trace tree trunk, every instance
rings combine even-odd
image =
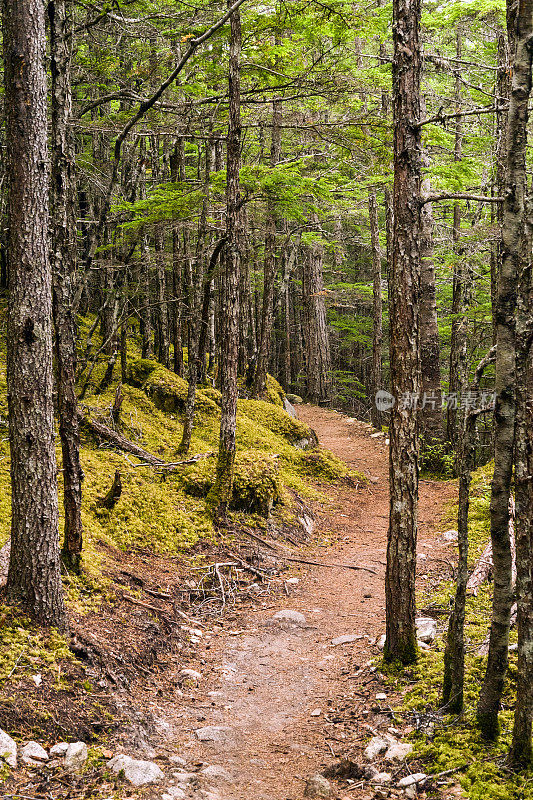
[[[17,603],[38,622],[65,630],[67,623],[60,574],[57,482],[52,391],[52,286],[48,247],[47,81],[44,69],[46,44],[45,29],[45,8],[43,0],[4,0],[2,8],[9,219],[7,369],[12,498],[11,552],[6,591],[8,602]]]
[[[381,252],[379,240],[378,213],[375,189],[369,193],[369,215],[371,239],[373,282],[373,328],[372,351],[372,392],[371,417],[374,427],[380,429],[382,424],[381,413],[376,404],[376,394],[381,388],[383,330],[382,317],[381,265]]]
[[[58,409],[62,457],[64,497],[64,539],[61,558],[67,569],[79,573],[81,565],[82,539],[81,507],[83,474],[80,461],[80,447],[76,392],[76,329],[73,304],[73,285],[76,267],[76,242],[74,154],[70,125],[72,113],[71,80],[71,24],[65,0],[54,0],[49,3],[52,116],[51,138],[52,160],[50,193],[52,225],[51,229],[53,289],[53,310],[56,338]]]
[[[303,283],[302,288],[306,317],[307,373],[307,398],[314,403],[326,403],[330,401],[331,385],[331,361],[323,279],[323,249],[321,244],[315,243],[309,249],[303,261]],[[314,229],[319,230],[318,218],[315,214],[314,221]]]
[[[419,327],[421,170],[420,99],[421,62],[419,37],[420,17],[420,0],[393,0],[394,53],[393,60],[394,161],[393,224],[394,228],[390,288],[390,351],[392,395],[397,399],[391,413],[390,438],[390,516],[387,553],[386,582],[386,640],[384,654],[386,660],[409,664],[417,659],[415,616],[415,591],[418,491],[418,415],[408,399],[419,397],[420,387]]]
[[[494,740],[499,732],[498,714],[508,658],[509,625],[512,600],[512,561],[509,528],[509,499],[513,467],[516,391],[516,318],[517,286],[524,263],[523,243],[525,218],[526,165],[528,102],[531,90],[532,53],[530,40],[533,26],[533,1],[527,0],[521,7],[516,19],[517,34],[512,86],[508,117],[506,164],[506,186],[502,230],[502,261],[495,312],[497,349],[495,372],[496,404],[494,414],[494,475],[492,483],[490,513],[494,568],[493,604],[487,667],[477,709],[478,723],[485,738]]]
[[[226,246],[223,282],[224,325],[222,343],[221,386],[221,415],[219,449],[216,470],[216,477],[211,496],[215,519],[225,519],[232,494],[236,443],[237,391],[239,330],[238,331],[239,313],[238,291],[240,266],[240,255],[238,247],[240,192],[239,170],[240,166],[241,121],[240,112],[240,75],[241,27],[240,13],[237,9],[231,16],[229,67],[229,120],[227,140],[226,229]]]
[[[260,397],[265,391],[269,355],[272,332],[274,285],[276,273],[277,260],[275,251],[276,247],[276,230],[277,218],[274,200],[269,200],[267,204],[267,211],[265,245],[263,301],[261,324],[261,329],[252,394],[255,397]],[[281,135],[282,107],[281,100],[274,100],[272,106],[272,137],[270,159],[270,166],[275,167],[280,160],[281,152]]]
[[[532,752],[533,674],[533,593],[532,570],[533,548],[533,296],[532,264],[533,214],[531,194],[521,207],[519,198],[517,211],[523,210],[523,228],[517,265],[518,290],[516,330],[516,388],[515,496],[516,512],[515,519],[518,658],[517,693],[510,761],[515,769],[526,768],[531,762]],[[525,196],[528,106],[532,85],[533,51],[531,47],[533,32],[533,0],[526,0],[520,6],[520,12],[513,27],[516,33],[516,43],[511,101],[509,112],[509,147],[519,147],[517,167],[522,182],[516,184],[518,198]],[[506,202],[504,213],[504,233],[508,222]],[[511,152],[508,156],[509,163],[513,157]]]

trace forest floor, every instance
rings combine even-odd
[[[295,800],[303,796],[307,779],[344,757],[363,763],[362,752],[371,734],[392,732],[398,739],[413,729],[393,716],[389,707],[397,701],[393,694],[378,701],[375,695],[388,691],[385,677],[370,664],[381,655],[375,642],[384,631],[385,613],[384,582],[388,517],[388,450],[384,437],[371,437],[371,427],[334,411],[304,405],[298,407],[298,417],[315,429],[321,444],[369,478],[368,486],[327,488],[329,503],[313,504],[319,544],[307,547],[301,558],[368,567],[372,571],[302,565],[291,573],[299,582],[285,585],[286,591],[253,606],[229,609],[216,628],[203,636],[192,666],[203,674],[198,686],[185,694],[177,708],[173,701],[152,703],[152,708],[166,732],[166,752],[178,754],[190,765],[204,763],[225,767],[231,777],[221,788],[223,800]],[[422,481],[420,499],[419,580],[426,589],[428,581],[442,577],[442,563],[452,560],[451,546],[441,537],[446,510],[455,495],[453,483]],[[371,798],[377,796],[368,781],[333,782],[335,798]],[[274,613],[289,609],[302,613],[306,621],[302,626],[272,620]],[[393,787],[400,776],[419,771],[413,764],[397,763],[382,766],[393,774]],[[344,635],[358,637],[344,644],[333,644],[331,640]],[[197,728],[200,734],[212,740],[198,741]],[[383,796],[396,796],[389,787]]]

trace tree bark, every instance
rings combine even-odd
[[[321,404],[331,401],[331,361],[323,278],[323,249],[321,244],[315,243],[308,250],[303,260],[302,270],[303,274],[302,290],[305,309],[307,357],[307,396],[310,402]],[[319,231],[318,217],[314,215],[314,228]]]
[[[52,392],[52,285],[48,249],[47,79],[44,69],[46,44],[45,29],[45,8],[43,0],[3,0],[2,8],[9,219],[7,369],[12,500],[11,552],[6,591],[8,602],[17,603],[39,623],[66,630],[67,624],[60,574],[57,483]]]
[[[226,245],[223,282],[223,296],[224,322],[222,342],[221,386],[221,417],[219,446],[215,481],[211,494],[211,500],[215,518],[223,520],[226,516],[232,493],[236,445],[237,389],[239,332],[239,302],[238,295],[240,264],[239,235],[240,182],[239,178],[241,130],[240,99],[240,56],[242,39],[240,13],[237,9],[231,16],[231,26],[228,82],[229,86],[229,120],[227,140],[226,225]]]
[[[381,389],[382,371],[382,352],[383,334],[382,311],[381,268],[381,250],[379,240],[378,213],[375,189],[369,193],[369,215],[371,239],[373,284],[373,327],[372,350],[372,394],[371,417],[374,427],[380,429],[382,422],[382,415],[375,402],[376,393]]]
[[[50,194],[52,223],[51,230],[53,289],[53,310],[56,339],[58,410],[62,456],[64,499],[64,538],[61,557],[67,569],[79,573],[81,568],[82,538],[81,504],[83,474],[80,459],[80,447],[76,391],[76,327],[74,315],[74,295],[73,286],[76,270],[75,169],[73,144],[70,126],[72,114],[71,77],[71,21],[65,0],[52,0],[48,5],[50,29],[51,96],[52,100],[51,133],[52,160]]]
[[[494,565],[494,585],[488,661],[477,709],[477,719],[483,736],[493,741],[499,733],[498,715],[508,658],[508,643],[512,593],[512,561],[509,528],[509,499],[513,468],[513,453],[515,437],[516,379],[516,324],[517,286],[524,263],[524,244],[528,103],[531,90],[533,7],[533,0],[526,0],[516,18],[516,47],[508,119],[506,163],[506,186],[502,230],[502,261],[495,312],[497,349],[495,372],[496,403],[494,412],[495,432],[494,474],[491,490],[491,535]]]
[[[390,438],[390,510],[385,588],[386,592],[386,637],[384,656],[386,660],[409,664],[417,659],[415,616],[415,591],[418,491],[418,413],[402,399],[419,397],[420,388],[419,321],[421,176],[420,94],[421,55],[419,38],[420,18],[420,0],[393,0],[394,53],[393,58],[394,169],[392,264],[390,286],[390,350],[392,394],[397,399],[391,413]]]

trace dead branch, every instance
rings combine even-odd
[[[376,571],[365,566],[361,566],[341,563],[325,563],[312,560],[304,559],[282,555],[275,556],[281,560],[329,568],[341,568],[359,571],[366,571],[372,574],[377,575]]]

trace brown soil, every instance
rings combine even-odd
[[[317,431],[321,444],[370,478],[368,485],[355,488],[324,488],[329,502],[314,505],[319,537],[330,541],[308,548],[301,557],[332,563],[339,562],[368,567],[371,571],[302,566],[291,571],[301,581],[284,596],[262,597],[244,611],[224,615],[219,626],[204,636],[196,660],[186,665],[203,672],[199,688],[186,690],[177,707],[174,701],[152,703],[152,712],[167,725],[167,754],[175,753],[193,762],[220,764],[232,773],[234,782],[223,789],[224,800],[295,800],[303,795],[306,779],[341,757],[358,758],[371,730],[386,730],[393,723],[376,702],[376,692],[384,691],[380,673],[370,670],[368,662],[380,654],[375,642],[384,630],[384,579],[388,517],[388,450],[384,437],[371,438],[372,429],[339,413],[310,406],[298,406],[299,417]],[[447,550],[439,536],[447,503],[454,495],[452,485],[428,481],[421,483],[419,553],[420,581],[430,580],[431,566]],[[283,608],[301,611],[307,619],[307,628],[271,624],[272,615]],[[195,729],[211,725],[225,727],[223,742],[203,743],[196,740]],[[338,797],[361,798],[374,795],[361,783],[338,788]],[[346,633],[360,636],[355,642],[334,646],[331,640]]]

